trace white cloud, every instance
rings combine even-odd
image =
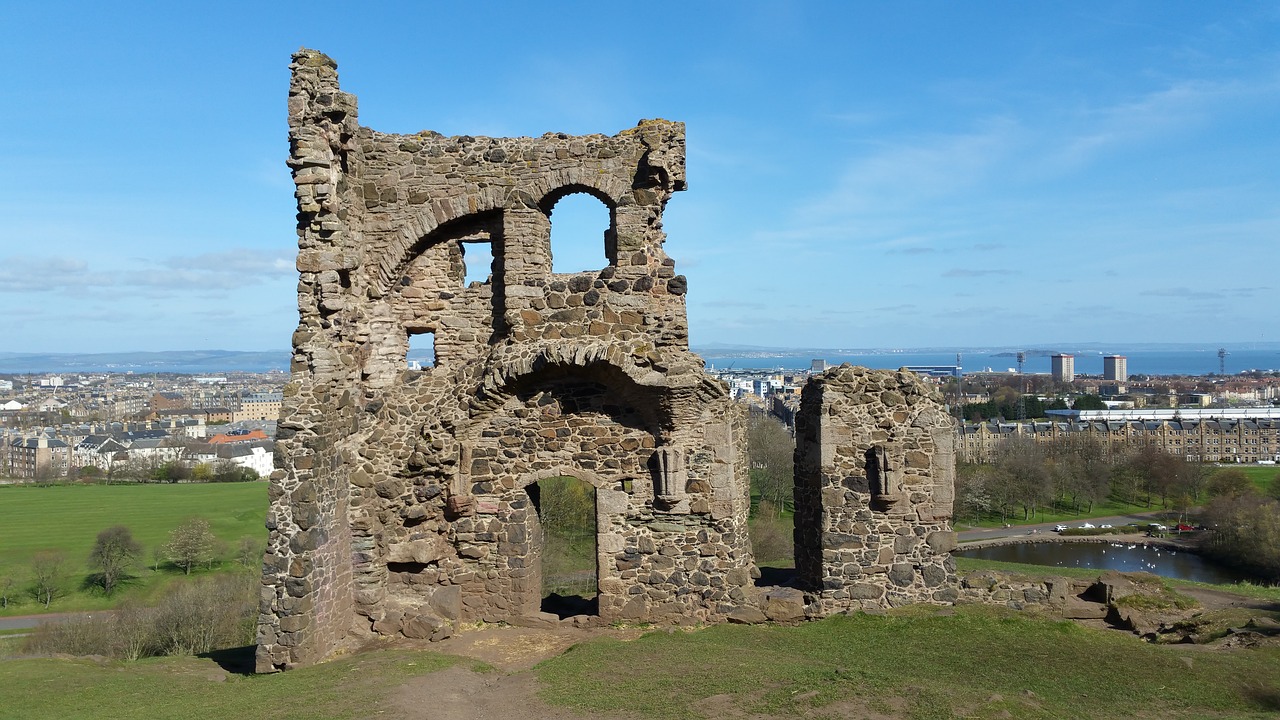
[[[77,295],[96,290],[133,291],[164,295],[233,290],[291,276],[296,272],[290,254],[249,249],[235,249],[227,251],[190,256],[173,256],[153,261],[129,259],[127,267],[120,267],[111,259],[96,259],[92,261],[77,257],[45,256],[11,256],[0,260],[0,293],[35,293],[50,292]]]

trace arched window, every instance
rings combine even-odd
[[[546,210],[551,220],[552,273],[574,273],[598,270],[614,262],[616,253],[616,244],[613,214],[608,206],[598,198],[584,191],[572,191],[552,201]]]

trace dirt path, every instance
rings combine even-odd
[[[1280,612],[1280,602],[1258,599],[1214,589],[1185,586],[1174,588],[1180,593],[1195,598],[1205,610],[1217,610],[1235,608],[1242,608]]]
[[[629,640],[639,637],[645,630],[605,628],[585,629],[568,627],[530,628],[488,626],[462,632],[442,642],[434,643],[424,648],[474,659],[492,666],[494,671],[478,672],[461,665],[419,677],[397,688],[388,700],[395,713],[381,713],[370,717],[392,716],[409,720],[480,720],[517,718],[521,720],[579,720],[584,716],[568,709],[550,706],[537,697],[538,679],[532,668],[541,661],[561,654],[574,644],[601,637]],[[593,715],[598,720],[624,720],[623,716]]]

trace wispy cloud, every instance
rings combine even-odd
[[[1140,291],[1141,296],[1199,301],[1235,299],[1246,299],[1256,297],[1268,292],[1270,288],[1265,286],[1259,287],[1228,288],[1222,289],[1191,288],[1184,286],[1168,288],[1157,288]]]
[[[77,293],[105,289],[154,293],[226,291],[241,288],[292,275],[295,271],[292,259],[284,253],[247,249],[242,249],[192,256],[174,256],[142,261],[139,266],[120,267],[108,260],[89,261],[80,257],[38,256],[9,256],[0,261],[0,293]]]
[[[1004,269],[980,269],[954,268],[942,273],[942,277],[953,278],[970,278],[994,276],[1011,276],[1019,274],[1016,271]]]

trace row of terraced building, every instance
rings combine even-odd
[[[1270,464],[1280,461],[1280,408],[1243,410],[1206,410],[1082,411],[1039,421],[962,423],[958,425],[957,451],[961,460],[969,462],[988,462],[993,458],[1002,444],[1012,439],[1025,439],[1046,444],[1065,437],[1084,434],[1100,441],[1113,452],[1144,445],[1152,445],[1195,462]]]

